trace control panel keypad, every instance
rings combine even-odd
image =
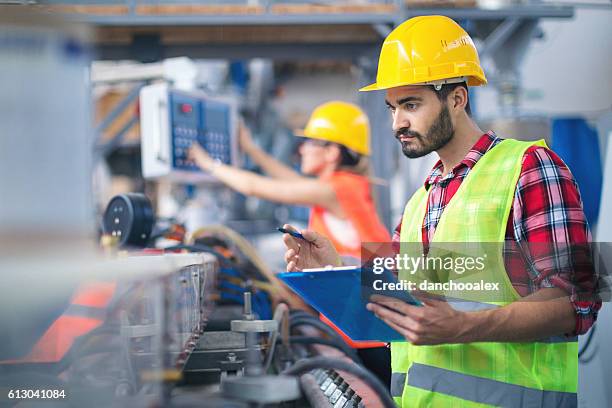
[[[171,105],[172,157],[173,168],[180,170],[200,171],[196,164],[188,158],[189,149],[193,143],[198,143],[215,159],[227,164],[231,164],[230,106],[226,104],[172,92],[170,96]]]

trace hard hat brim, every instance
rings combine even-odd
[[[297,137],[308,139],[322,140],[323,141],[331,142],[331,141],[325,138],[314,135],[309,135],[305,133],[304,129],[294,129],[293,132],[294,136]],[[340,142],[333,142],[331,143],[336,143],[344,146],[351,150],[355,151],[355,152],[365,156],[370,156],[371,154],[369,147],[362,149],[353,149]]]
[[[327,141],[330,141],[326,139],[315,135],[307,134],[304,129],[294,129],[293,132],[294,136],[297,137],[308,139],[313,139]]]
[[[377,83],[374,83],[367,86],[363,87],[359,89],[359,92],[365,92],[377,90],[381,90],[382,89],[378,87]]]
[[[294,129],[293,132],[294,136],[297,137],[308,139],[314,139],[328,141],[327,139],[320,137],[319,136],[306,133],[305,129]]]
[[[374,83],[359,89],[359,92],[365,92],[379,90],[383,90],[405,86],[415,85],[420,86],[425,85],[429,85],[428,83],[416,82],[409,82],[405,83],[396,84],[391,86],[379,86],[378,83]],[[468,86],[483,86],[487,84],[487,80],[484,76],[469,76],[465,77],[465,81]],[[430,82],[440,81],[443,82],[445,78],[440,78],[434,79]]]

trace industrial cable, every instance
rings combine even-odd
[[[212,225],[214,226],[209,226],[198,229],[192,233],[189,239],[189,242],[194,242],[196,238],[206,234],[210,234],[219,235],[228,240],[238,247],[238,248],[254,265],[264,276],[268,278],[273,275],[263,260],[249,242],[237,232],[223,225]]]
[[[289,312],[291,318],[293,318],[299,316],[304,316],[317,317],[313,315],[313,314],[300,309],[291,309]]]
[[[217,257],[223,269],[227,270],[234,262],[226,256],[213,248],[209,246],[201,244],[180,244],[165,249],[170,250],[186,250],[194,252],[209,252]],[[252,285],[268,293],[270,298],[274,299],[278,288],[269,283],[263,281],[248,279],[251,281]],[[232,282],[231,278],[225,278],[224,280],[240,285],[249,276],[244,276],[240,270],[236,270],[237,272],[242,274],[244,279],[237,277]]]
[[[281,339],[278,339],[278,335],[279,331],[275,329],[275,331],[271,333],[267,352],[264,363],[264,371],[263,369],[264,374],[267,373],[271,365],[272,359],[274,354],[276,343]]]
[[[307,373],[300,376],[300,384],[304,394],[309,403],[312,408],[330,408],[330,403],[327,397],[321,392],[320,387],[314,376],[310,373]]]
[[[254,280],[251,279],[252,286],[257,287],[255,288],[261,289],[269,293],[275,291],[275,289],[273,285],[262,281]],[[235,284],[239,284],[243,282],[243,280],[239,278],[233,277],[228,277],[230,276],[226,277],[222,278],[227,281]],[[220,276],[221,275],[225,274],[222,272],[220,272]]]
[[[341,343],[333,340],[319,337],[301,336],[291,336],[290,339],[291,343],[300,344],[310,345],[319,344],[335,348],[341,351],[357,364],[362,364],[361,360],[357,354],[354,349],[353,349],[344,342]]]
[[[237,232],[223,225],[214,225],[197,229],[188,237],[187,243],[193,243],[199,237],[205,235],[214,235],[219,236],[235,245],[244,256],[249,259],[262,276],[273,286],[274,291],[270,293],[273,303],[284,301],[288,303],[292,308],[303,308],[307,306],[300,298],[294,295],[270,269],[252,245],[243,237]]]
[[[344,342],[343,338],[337,333],[329,326],[317,318],[313,316],[300,316],[291,319],[290,324],[290,328],[294,328],[303,325],[308,325],[312,326],[316,328],[325,334],[334,339]]]
[[[234,262],[213,248],[206,245],[198,244],[179,244],[165,249],[168,250],[184,250],[200,252],[209,252],[216,256],[224,267],[231,266]],[[254,286],[267,292],[272,297],[274,297],[278,291],[278,288],[272,284],[259,280],[255,280],[251,279]],[[237,271],[242,274],[244,278],[250,278],[246,276],[238,269]]]
[[[278,328],[271,335],[268,345],[268,350],[264,364],[264,373],[267,373],[271,364],[276,345],[278,338],[279,333],[282,331],[287,330],[286,326],[287,324],[287,319],[289,319],[289,310],[287,305],[281,302],[275,309],[274,313],[273,318],[278,324]],[[286,345],[284,346],[288,346],[288,338],[284,338],[285,336],[280,340]]]
[[[378,396],[382,404],[383,408],[398,408],[388,391],[381,381],[372,373],[358,364],[348,362],[340,359],[325,357],[315,357],[298,361],[292,366],[282,372],[282,374],[287,375],[300,376],[315,369],[332,369],[346,372],[355,376],[365,382]]]

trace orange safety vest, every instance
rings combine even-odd
[[[80,286],[66,310],[55,320],[33,347],[29,354],[22,358],[2,361],[0,364],[29,363],[53,363],[61,361],[79,337],[89,333],[103,324],[107,309],[115,293],[117,283],[111,282],[97,282]]]
[[[331,184],[346,218],[352,225],[358,236],[359,242],[351,247],[344,244],[337,238],[326,221],[327,209],[320,206],[313,206],[311,210],[308,229],[326,236],[334,245],[340,255],[361,258],[361,242],[390,242],[390,235],[378,217],[372,197],[369,180],[363,176],[345,171],[337,171],[322,180]],[[384,342],[353,341],[322,314],[319,318],[337,331],[352,348],[369,348],[386,346]]]

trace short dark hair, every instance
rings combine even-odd
[[[429,86],[432,91],[436,94],[438,98],[441,102],[445,102],[448,96],[452,91],[458,87],[464,87],[468,92],[468,87],[466,82],[456,83],[446,84],[442,85],[441,89],[437,91],[436,90],[433,85]],[[466,113],[471,117],[471,108],[470,106],[469,95],[465,108]]]

